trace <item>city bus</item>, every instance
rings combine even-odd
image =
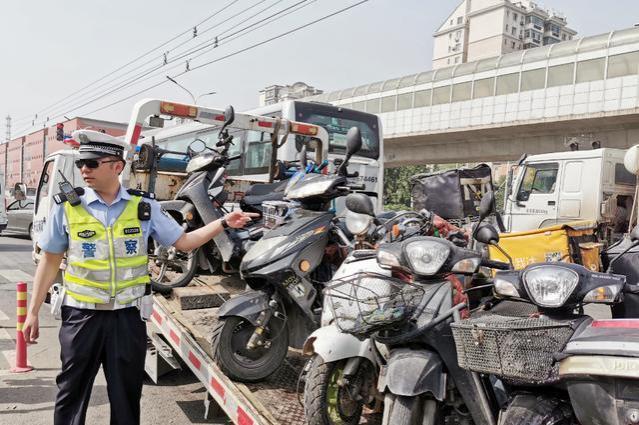
[[[383,187],[383,142],[380,120],[376,115],[321,103],[294,101],[286,101],[244,112],[250,114],[281,118],[318,125],[326,129],[329,136],[328,156],[329,162],[328,171],[332,172],[335,168],[334,161],[344,158],[347,132],[353,126],[359,127],[362,137],[362,149],[350,159],[349,172],[357,171],[360,176],[352,178],[352,182],[365,184],[365,192],[376,200],[376,208],[381,212]],[[233,161],[227,169],[229,180],[237,182],[236,189],[230,192],[240,193],[249,183],[268,182],[272,147],[269,134],[258,131],[237,129],[231,125],[228,132],[234,136],[234,144],[229,151],[229,155],[242,155],[241,160]],[[185,152],[190,143],[197,139],[202,140],[208,147],[214,147],[220,127],[191,122],[184,124],[143,132],[143,143],[150,143],[152,138],[157,146],[168,150]],[[297,159],[303,141],[294,135],[290,135],[277,151],[277,159],[283,161],[293,161]],[[178,159],[171,155],[165,155],[166,159]],[[309,148],[309,158],[313,149]]]

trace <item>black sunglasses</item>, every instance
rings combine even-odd
[[[119,162],[122,160],[114,160],[100,161],[96,159],[79,159],[75,161],[75,163],[76,167],[80,169],[84,166],[91,169],[95,169],[99,167],[100,165],[106,163]]]

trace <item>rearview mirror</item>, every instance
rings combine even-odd
[[[494,208],[494,195],[492,191],[485,193],[482,197],[479,208],[479,221],[481,222],[493,212]]]
[[[201,139],[197,138],[190,143],[188,147],[188,152],[194,154],[198,154],[200,153],[206,149],[206,144]]]
[[[227,127],[234,122],[235,117],[234,112],[234,108],[230,105],[226,107],[224,114],[224,123],[221,128],[219,132],[218,138],[222,138]]]
[[[479,226],[476,230],[474,234],[474,238],[479,242],[488,245],[493,245],[499,243],[499,235],[496,229],[492,225],[488,224],[484,224]]]
[[[26,199],[26,191],[27,193],[26,185],[22,183],[16,183],[14,187],[14,196],[15,200],[21,201]]]
[[[233,123],[235,118],[233,106],[230,105],[226,107],[224,114],[225,122],[223,123],[227,126]]]
[[[347,195],[345,202],[345,205],[348,210],[356,213],[363,214],[370,216],[375,216],[374,207],[372,201],[369,196],[362,193],[355,193]]]
[[[635,242],[639,241],[639,225],[636,225],[631,231],[629,235],[631,240],[634,242]]]
[[[347,140],[346,145],[346,149],[347,157],[349,158],[360,150],[362,146],[362,141],[360,129],[354,126],[349,129],[346,136]]]

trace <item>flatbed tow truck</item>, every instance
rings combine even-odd
[[[154,294],[154,307],[148,327],[148,339],[145,369],[150,378],[157,383],[162,374],[186,365],[207,390],[204,401],[205,416],[228,417],[235,425],[279,425],[304,423],[301,388],[299,378],[306,361],[299,350],[291,350],[282,366],[271,376],[261,383],[245,384],[230,381],[215,364],[209,338],[217,320],[217,308],[224,300],[244,290],[245,285],[239,276],[217,276],[195,277],[187,287],[175,289],[169,297],[159,294]],[[147,98],[135,104],[125,138],[129,147],[126,165],[121,181],[123,186],[144,189],[140,184],[140,176],[131,175],[131,165],[145,120],[150,116],[170,116],[190,119],[207,124],[223,124],[225,111],[193,105],[180,104]],[[277,144],[290,134],[298,134],[320,140],[321,149],[317,149],[316,155],[326,157],[328,152],[328,135],[323,127],[276,118],[236,113],[233,126],[270,133],[273,146],[272,152],[277,152]],[[71,152],[61,152],[54,157],[53,170],[72,170],[74,157]],[[180,291],[192,293],[191,301],[199,308],[184,308],[183,301],[186,297],[180,295]],[[200,302],[206,297],[219,299],[212,307]],[[276,159],[275,153],[271,159],[271,169],[268,176],[273,176]],[[48,174],[51,178],[50,187],[55,187],[57,172]],[[363,423],[378,423],[377,415],[373,415],[373,422],[366,415]],[[39,249],[34,242],[34,262],[38,260]],[[52,202],[45,202],[43,206],[47,211]],[[45,198],[53,197],[53,190],[49,190]],[[48,214],[44,211],[43,223]],[[142,176],[146,182],[150,179],[146,176]]]

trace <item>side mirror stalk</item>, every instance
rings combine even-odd
[[[490,245],[494,247],[503,255],[507,258],[510,265],[512,270],[514,270],[514,265],[512,259],[506,251],[501,248],[497,242],[491,240]]]

